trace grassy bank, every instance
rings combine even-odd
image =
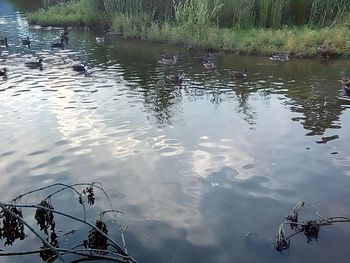
[[[111,17],[106,14],[100,10],[95,9],[93,3],[89,1],[85,1],[71,1],[65,4],[64,3],[55,5],[50,7],[46,9],[39,9],[38,11],[28,14],[28,20],[30,24],[36,24],[44,26],[63,26],[67,25],[72,26],[99,26],[103,27],[111,24]]]
[[[114,31],[121,32],[124,37],[186,45],[204,48],[214,48],[248,54],[270,54],[278,52],[291,52],[296,56],[301,57],[317,55],[317,46],[327,42],[332,43],[332,51],[337,55],[350,56],[350,46],[349,29],[347,22],[348,17],[338,11],[333,8],[333,13],[329,13],[327,6],[324,6],[322,21],[316,17],[314,9],[320,13],[321,0],[309,1],[309,22],[301,26],[285,25],[277,28],[285,18],[284,13],[290,1],[279,0],[280,5],[272,5],[270,0],[259,1],[261,9],[252,14],[252,9],[243,11],[238,23],[235,19],[230,26],[219,26],[224,16],[228,16],[224,0],[188,0],[169,2],[168,6],[162,7],[167,15],[160,18],[157,0],[117,0],[73,0],[68,3],[54,6],[47,9],[42,9],[28,15],[28,19],[31,24],[58,26],[68,25],[75,26],[90,26],[111,27]],[[259,15],[249,27],[247,24],[247,19],[242,16],[248,13],[255,16]],[[322,24],[331,23],[331,26],[311,26],[318,22]],[[269,27],[258,26],[264,19],[264,23],[274,25]],[[275,14],[275,19],[267,19],[270,14]],[[345,4],[343,10],[350,10],[350,3],[349,7]],[[334,20],[343,18],[341,23]],[[242,2],[246,0],[238,0],[234,3]]]
[[[161,24],[152,22],[143,17],[132,18],[128,17],[118,16],[113,19],[113,29],[119,32],[123,32],[124,37],[178,44],[185,44],[189,46],[197,46],[201,48],[213,48],[245,54],[258,55],[268,55],[279,52],[290,52],[296,57],[310,57],[318,55],[317,47],[327,42],[332,43],[332,51],[335,56],[350,56],[350,38],[348,37],[350,30],[346,27],[342,27],[317,29],[312,29],[308,27],[298,27],[279,29],[251,29],[239,30],[206,26],[197,27],[179,26],[168,23]]]

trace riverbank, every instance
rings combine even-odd
[[[72,2],[51,7],[47,9],[41,9],[33,13],[27,14],[29,23],[45,26],[81,26],[111,28],[113,31],[121,33],[122,37],[139,39],[151,41],[179,44],[206,49],[211,48],[244,54],[257,55],[269,55],[280,52],[289,52],[295,57],[312,57],[318,55],[317,47],[325,43],[331,43],[331,50],[334,57],[350,57],[350,40],[349,35],[350,31],[348,26],[340,26],[320,28],[317,29],[305,26],[301,27],[285,27],[281,29],[238,29],[220,28],[210,23],[188,23],[164,22],[154,21],[146,15],[107,14],[109,12],[98,12],[86,7],[82,8],[81,2]]]

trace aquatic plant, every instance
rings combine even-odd
[[[137,262],[127,254],[126,245],[124,235],[126,228],[119,224],[117,218],[117,214],[125,215],[120,211],[114,209],[107,194],[100,183],[94,182],[92,183],[79,183],[70,185],[58,183],[39,188],[20,195],[13,199],[8,203],[0,202],[0,240],[3,240],[5,246],[12,246],[16,240],[25,240],[29,234],[24,231],[25,227],[40,240],[42,244],[40,249],[29,251],[20,251],[12,252],[0,251],[0,256],[23,256],[31,254],[37,254],[42,258],[43,262],[55,262],[56,259],[64,260],[65,256],[76,256],[78,261],[92,260],[97,259],[119,262]],[[55,214],[89,227],[90,229],[87,239],[82,241],[81,244],[68,248],[69,242],[58,242],[68,234],[72,235],[79,230],[71,230],[66,233],[59,235],[56,231],[56,225]],[[66,190],[71,190],[78,198],[78,203],[82,206],[83,217],[79,218],[54,208],[53,198]],[[94,205],[96,198],[94,189],[99,190],[104,196],[110,208],[99,212],[95,225],[86,219],[86,201],[90,206]],[[108,230],[110,226],[105,217],[106,213],[114,215],[113,220],[117,223],[123,243],[121,247],[111,236]],[[37,204],[22,204],[22,200],[33,194],[45,193],[45,191],[52,191],[47,195]],[[27,210],[35,210],[34,221],[32,222],[25,219],[22,209]],[[36,230],[30,223],[36,222],[40,230]]]
[[[313,240],[317,241],[321,227],[325,226],[329,226],[338,223],[350,223],[350,217],[339,216],[333,217],[328,217],[328,218],[321,216],[313,205],[305,201],[301,201],[295,206],[290,215],[285,218],[285,222],[279,226],[277,235],[275,241],[275,246],[276,250],[282,253],[285,250],[290,248],[291,238],[300,233],[304,233],[307,239],[308,244]],[[307,221],[299,222],[300,215],[299,217],[300,210],[305,207],[309,207],[314,213],[317,219],[312,219]],[[289,226],[292,232],[290,235],[286,235],[285,225]]]

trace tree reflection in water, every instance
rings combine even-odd
[[[283,103],[292,111],[304,116],[293,117],[292,121],[300,121],[309,136],[323,135],[327,129],[340,129],[339,117],[344,109],[336,98],[338,94],[337,82],[333,80],[343,67],[341,63],[337,64],[325,64],[312,60],[299,61],[295,59],[281,66],[272,64],[266,58],[240,57],[231,54],[225,54],[222,59],[218,61],[218,69],[213,73],[203,72],[202,68],[192,63],[190,55],[186,56],[187,51],[177,47],[169,47],[131,41],[122,41],[115,46],[109,46],[107,53],[105,48],[103,58],[115,56],[124,71],[124,78],[132,83],[129,87],[143,96],[146,111],[152,116],[159,125],[173,124],[181,119],[180,114],[184,100],[191,101],[206,99],[217,108],[224,102],[238,103],[234,110],[242,115],[243,119],[253,128],[258,118],[258,113],[252,102],[260,98],[267,102],[283,96]],[[176,67],[159,67],[156,60],[163,54],[179,53],[179,49],[184,55],[184,60]],[[237,64],[248,69],[249,76],[245,82],[234,81],[232,87],[232,81],[225,73],[225,68],[237,68]],[[186,81],[180,85],[171,85],[162,83],[165,75],[176,71],[186,73]],[[91,52],[91,58],[101,59],[98,49]],[[315,72],[321,72],[322,77],[314,76]]]

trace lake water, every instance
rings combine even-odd
[[[0,80],[0,200],[6,201],[25,191],[57,182],[69,183],[99,181],[103,184],[116,208],[123,211],[128,217],[128,229],[125,235],[128,253],[140,262],[154,263],[159,262],[219,262],[349,262],[350,224],[336,225],[322,228],[318,242],[307,243],[303,233],[292,239],[291,248],[281,255],[272,247],[277,228],[299,200],[312,202],[323,216],[350,216],[350,104],[338,81],[350,68],[350,60],[292,59],[289,63],[277,64],[265,57],[253,57],[223,54],[216,60],[217,68],[213,71],[206,71],[201,64],[192,62],[191,56],[201,54],[179,47],[120,39],[107,33],[71,28],[69,46],[64,50],[51,50],[50,43],[58,40],[59,29],[28,26],[25,19],[9,1],[0,0],[0,38],[9,37],[9,48],[1,48],[0,67],[6,66],[9,71],[7,80]],[[182,51],[184,57],[177,67],[165,67],[157,63],[162,54],[170,54]],[[58,207],[77,215],[70,194],[64,194],[54,200]],[[10,250],[21,251],[41,246],[33,236],[26,241],[17,241]],[[173,72],[185,73],[186,77],[182,85],[173,85],[164,81],[164,76]],[[71,64],[86,61],[92,73],[88,78],[71,70]],[[248,78],[244,81],[234,80],[228,76],[226,69],[248,69]],[[44,58],[44,71],[25,68],[24,61]],[[1,258],[0,262],[40,262],[40,257]],[[21,45],[21,39],[28,35],[32,41],[31,49]],[[105,43],[96,43],[95,36],[105,36]],[[104,202],[98,202],[96,209],[104,207]]]

